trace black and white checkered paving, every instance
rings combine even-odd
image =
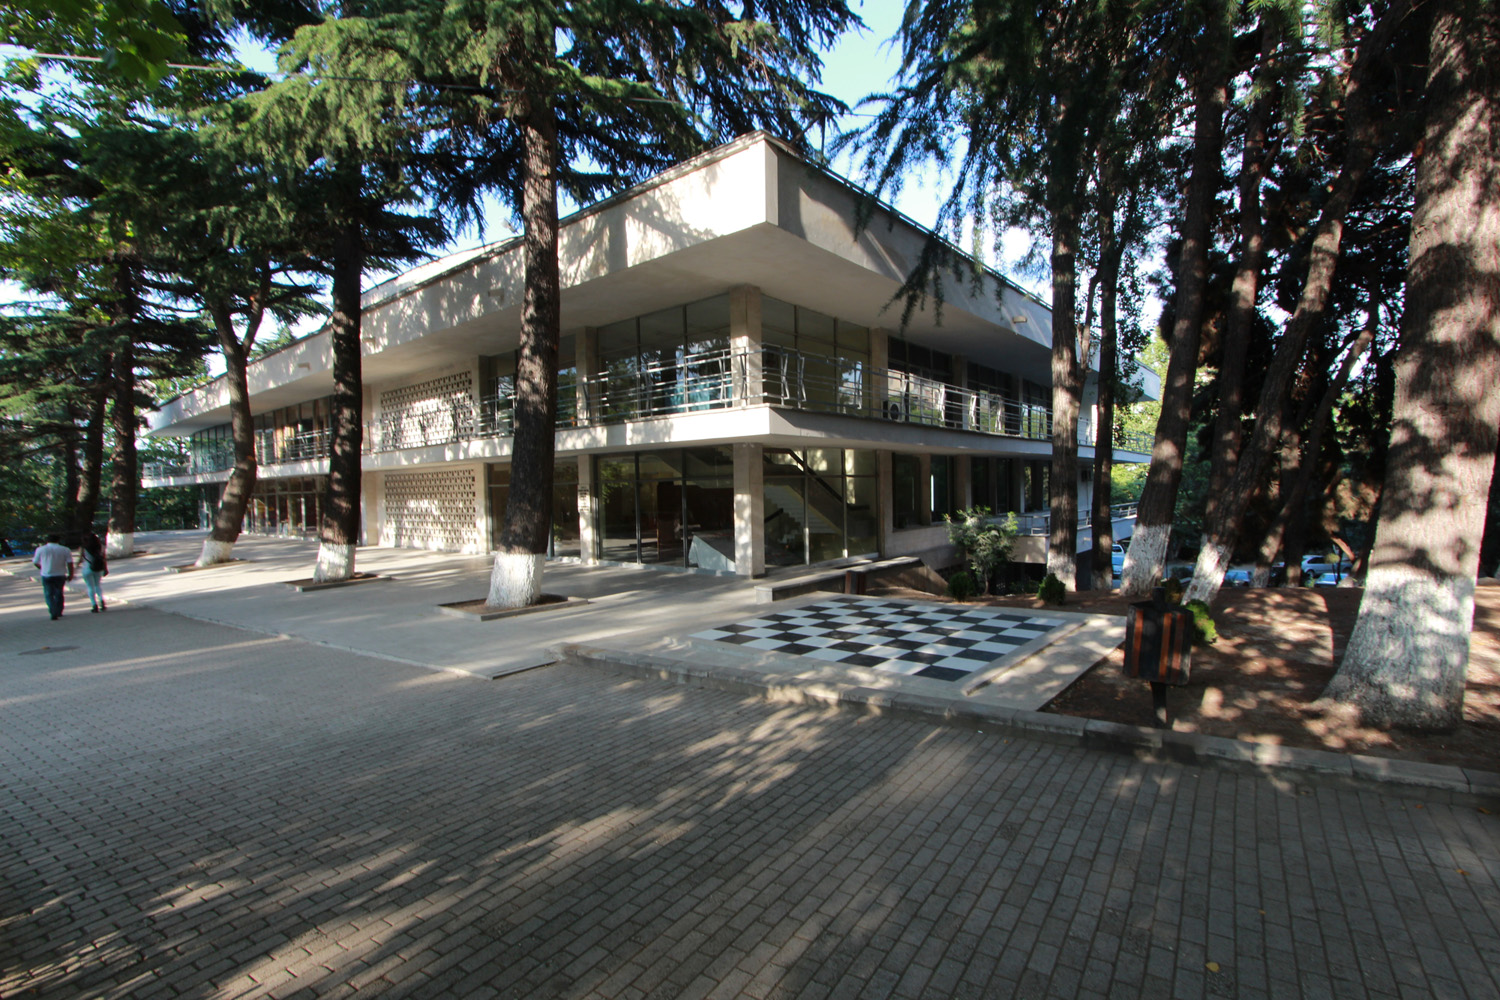
[[[945,681],[958,681],[986,667],[1020,647],[1066,624],[1063,620],[1021,612],[852,597],[832,597],[820,602],[693,634],[692,638],[728,643],[748,648]]]

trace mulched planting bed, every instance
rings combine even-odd
[[[1168,702],[1175,730],[1257,742],[1339,751],[1500,771],[1500,587],[1479,587],[1477,593],[1465,702],[1465,724],[1453,733],[1432,735],[1373,730],[1340,713],[1321,713],[1312,708],[1335,669],[1356,618],[1362,591],[1348,588],[1278,589],[1234,589],[1222,591],[1213,609],[1220,636],[1217,644],[1193,648],[1191,684],[1169,689]],[[1117,649],[1044,707],[1046,712],[1137,725],[1151,725],[1152,709],[1149,686],[1123,675],[1123,649]],[[1073,594],[1060,610],[1122,615],[1130,602],[1110,591]],[[1040,609],[1046,606],[1033,597],[1002,597],[970,602],[990,606]],[[880,591],[887,596],[917,596],[917,592],[891,588]]]

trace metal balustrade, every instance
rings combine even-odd
[[[758,352],[709,351],[647,365],[621,364],[596,375],[559,385],[558,427],[599,425],[722,409],[765,405],[1035,440],[1050,439],[1051,409],[981,389],[970,389],[892,369],[874,368],[859,362],[767,345]],[[363,452],[371,454],[512,435],[515,399],[509,394],[485,396],[477,405],[466,395],[366,421]],[[259,435],[256,448],[263,466],[328,458],[331,432],[326,428],[279,437]],[[220,472],[233,467],[232,448],[217,446],[190,454],[184,463],[157,463],[146,467],[147,478]],[[1151,435],[1124,431],[1116,435],[1115,447],[1150,452]],[[1087,447],[1094,444],[1093,428],[1080,423],[1078,441]]]

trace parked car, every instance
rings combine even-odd
[[[1336,587],[1343,578],[1344,574],[1334,571],[1326,571],[1318,574],[1312,578],[1312,585],[1320,587]]]
[[[1123,545],[1119,543],[1114,543],[1112,550],[1112,571],[1114,575],[1121,575],[1125,558],[1125,549]]]
[[[1225,572],[1224,580],[1224,586],[1233,587],[1250,587],[1252,584],[1252,578],[1250,570],[1240,569],[1232,569]]]

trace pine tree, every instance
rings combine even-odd
[[[663,4],[641,0],[518,0],[471,0],[449,3],[423,3],[381,22],[384,36],[410,39],[415,74],[436,92],[426,107],[445,116],[439,154],[457,166],[445,177],[444,203],[470,211],[479,192],[495,189],[520,216],[525,279],[516,385],[511,487],[488,597],[492,605],[521,606],[537,601],[551,515],[560,293],[557,201],[560,188],[582,203],[631,183],[711,144],[763,126],[796,140],[809,122],[838,104],[810,88],[819,64],[816,49],[856,22],[843,0],[770,0],[737,10],[712,3]]]
[[[1425,101],[1425,128],[1420,155],[1400,353],[1397,360],[1397,396],[1382,508],[1360,613],[1338,671],[1323,695],[1328,702],[1352,704],[1367,725],[1445,731],[1461,724],[1476,572],[1500,417],[1500,396],[1493,389],[1500,372],[1500,75],[1500,11],[1484,0],[1433,0]]]
[[[1041,6],[1013,3],[977,6],[955,0],[910,3],[899,35],[904,57],[896,90],[873,97],[884,109],[852,142],[864,152],[863,177],[875,192],[899,191],[903,173],[915,162],[930,161],[953,169],[954,184],[938,215],[938,239],[930,240],[903,289],[909,313],[929,292],[940,296],[942,273],[957,263],[950,247],[968,242],[971,220],[993,220],[1041,229],[1049,235],[1052,294],[1052,454],[1048,570],[1072,588],[1076,582],[1077,490],[1077,429],[1083,377],[1077,314],[1078,263],[1089,205],[1088,182],[1103,149],[1111,148],[1123,118],[1139,129],[1130,141],[1150,145],[1168,124],[1157,109],[1171,105],[1174,74],[1163,69],[1172,59],[1162,44],[1169,20],[1163,4],[1123,2]],[[1135,177],[1119,178],[1127,188]]]

